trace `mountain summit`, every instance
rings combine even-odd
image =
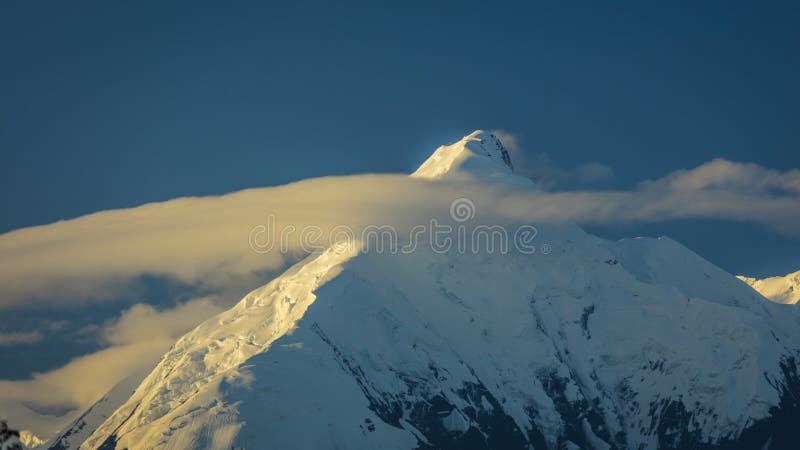
[[[508,151],[494,134],[480,130],[476,130],[455,143],[438,148],[411,176],[419,178],[490,182],[501,182],[528,185],[533,185],[529,179],[513,175],[513,165]]]
[[[549,251],[438,251],[422,242],[412,253],[367,252],[355,245],[311,255],[225,311],[181,337],[126,400],[95,429],[70,436],[90,434],[81,449],[168,448],[527,449],[792,448],[797,441],[800,389],[797,361],[800,356],[800,318],[795,307],[769,302],[741,281],[668,238],[609,241],[590,235],[573,225],[536,224]],[[478,131],[449,146],[440,147],[413,176],[479,182],[515,179],[507,152],[493,135]]]

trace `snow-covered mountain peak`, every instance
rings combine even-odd
[[[413,177],[435,179],[448,179],[487,182],[500,182],[532,186],[532,182],[528,179],[513,174],[513,165],[508,151],[494,134],[481,130],[476,130],[455,143],[439,147],[412,175]]]
[[[517,246],[442,250],[422,235],[412,251],[378,251],[351,241],[311,255],[180,338],[138,386],[118,385],[55,440],[51,448],[111,449],[326,448],[371,449],[527,449],[794,448],[800,395],[800,317],[795,306],[769,303],[746,285],[677,242],[667,238],[609,241],[590,235],[571,223],[536,223],[538,251],[528,252]],[[455,143],[441,147],[411,176],[447,182],[457,192],[471,182],[533,186],[532,181],[514,174],[508,152],[493,134],[477,130]],[[483,223],[502,223],[504,217],[488,214]]]
[[[785,304],[797,304],[800,300],[800,270],[783,276],[779,276],[760,279],[742,276],[737,277],[746,283],[765,297],[773,302]]]

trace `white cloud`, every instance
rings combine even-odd
[[[287,237],[288,255],[278,251],[278,244],[271,252],[257,253],[250,248],[249,233],[254,227],[265,224],[269,214],[275,214],[275,228],[319,226],[323,233],[343,224],[357,230],[368,224],[390,224],[403,229],[448,211],[450,201],[461,196],[484,201],[484,210],[530,222],[546,220],[572,220],[582,223],[650,222],[682,218],[719,218],[759,223],[782,232],[797,235],[800,231],[795,225],[800,209],[800,170],[781,172],[757,166],[718,159],[696,168],[676,171],[656,180],[646,181],[632,191],[499,192],[503,189],[437,183],[398,175],[373,175],[319,178],[272,188],[251,189],[219,197],[185,198],[123,210],[107,211],[49,225],[0,234],[0,307],[48,304],[67,308],[80,300],[99,301],[137,292],[136,277],[145,273],[168,276],[234,302],[244,287],[251,288],[266,282],[263,272],[280,270],[301,254],[298,231]],[[592,163],[578,167],[569,179],[586,181],[604,179],[612,175],[603,165]]]
[[[222,292],[228,288],[250,283],[255,272],[279,269],[294,256],[277,253],[259,254],[251,250],[248,239],[251,228],[265,223],[268,214],[274,213],[279,227],[291,224],[300,227],[313,224],[326,229],[341,224],[369,223],[390,213],[384,210],[384,199],[396,198],[399,206],[423,193],[422,183],[403,176],[369,176],[322,178],[272,188],[246,190],[220,197],[184,198],[127,209],[100,212],[72,220],[10,232],[0,236],[0,306],[48,304],[68,306],[80,299],[91,300],[114,298],[121,292],[135,293],[140,289],[134,277],[144,274],[156,274],[171,277],[181,282],[198,284],[212,292]],[[298,249],[297,234],[287,239],[292,249]]]
[[[693,169],[681,169],[659,179],[642,182],[636,189],[628,191],[589,191],[524,194],[503,199],[501,207],[505,213],[529,220],[570,220],[586,224],[641,223],[678,219],[724,219],[757,223],[787,235],[800,236],[800,228],[796,226],[800,218],[800,191],[797,187],[798,173],[797,169],[784,172],[766,169],[755,164],[735,163],[720,158]]]
[[[795,169],[784,172],[768,169],[752,163],[739,163],[719,158],[711,161],[693,169],[685,169],[676,171],[656,181],[649,181],[642,184],[643,188],[653,190],[684,191],[723,191],[747,194],[755,194],[770,193],[795,195],[800,194],[800,170]]]
[[[174,338],[179,337],[181,333],[192,328],[200,322],[219,312],[221,308],[210,298],[202,298],[178,305],[174,308],[160,311],[150,305],[144,304],[137,304],[122,313],[119,318],[106,324],[101,333],[103,341],[112,345],[126,345],[138,343],[149,339]]]
[[[513,200],[503,199],[501,207],[505,213],[518,215],[520,219],[539,220],[569,220],[590,224],[602,224],[652,222],[675,219],[710,218],[755,222],[788,235],[800,235],[800,228],[795,225],[800,217],[800,170],[779,171],[765,168],[753,163],[741,163],[718,158],[694,168],[677,170],[656,180],[644,180],[635,190],[621,191],[583,190],[614,179],[614,170],[599,162],[590,162],[571,169],[557,168],[546,153],[523,151],[517,137],[510,133],[499,130],[494,132],[509,150],[517,172],[530,177],[547,193],[514,196]]]

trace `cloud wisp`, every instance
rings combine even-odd
[[[44,337],[40,331],[36,330],[35,331],[25,332],[20,332],[0,333],[0,346],[8,346],[24,344],[32,344],[41,341]]]
[[[750,164],[717,159],[695,168],[676,171],[656,180],[647,180],[630,190],[604,191],[571,191],[521,190],[497,186],[479,186],[414,179],[399,175],[370,175],[313,179],[278,187],[247,190],[219,197],[185,198],[128,209],[102,212],[67,221],[0,234],[0,309],[41,304],[66,307],[85,301],[103,301],[126,289],[133,289],[136,277],[147,273],[174,278],[184,283],[201,285],[205,292],[220,293],[260,273],[278,270],[303,255],[300,234],[287,235],[282,251],[252,252],[249,233],[273,214],[279,229],[317,227],[322,234],[343,226],[356,231],[370,225],[388,224],[405,230],[446,213],[454,198],[471,198],[479,208],[478,220],[497,221],[512,219],[519,223],[570,221],[587,224],[642,223],[676,219],[709,218],[754,222],[788,235],[800,236],[796,223],[800,217],[800,170],[781,172]]]
[[[800,236],[800,229],[795,225],[800,219],[800,172],[796,169],[784,172],[767,169],[751,163],[739,163],[721,159],[716,159],[695,168],[676,171],[656,180],[647,180],[640,183],[636,189],[625,191],[598,191],[552,192],[537,196],[524,195],[517,200],[525,203],[527,211],[520,216],[542,220],[563,219],[585,224],[648,223],[677,219],[722,219],[756,223],[788,236]],[[513,208],[506,204],[509,213],[513,213]]]

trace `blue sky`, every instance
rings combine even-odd
[[[0,49],[4,70],[0,71],[0,194],[5,212],[0,218],[0,231],[47,223],[104,209],[126,207],[183,196],[218,194],[249,187],[275,185],[315,176],[373,172],[410,172],[437,146],[479,128],[506,130],[516,136],[523,154],[547,154],[551,165],[568,169],[594,160],[614,169],[602,188],[628,189],[641,180],[653,179],[721,157],[784,171],[800,166],[800,135],[797,131],[800,55],[800,10],[792,2],[618,2],[494,4],[457,2],[331,5],[289,2],[242,2],[233,7],[217,2],[141,2],[126,5],[98,2],[88,5],[17,2],[3,5],[0,17]],[[728,270],[763,276],[800,268],[799,239],[778,234],[759,226],[722,220],[691,220],[591,229],[603,235],[669,234]]]

